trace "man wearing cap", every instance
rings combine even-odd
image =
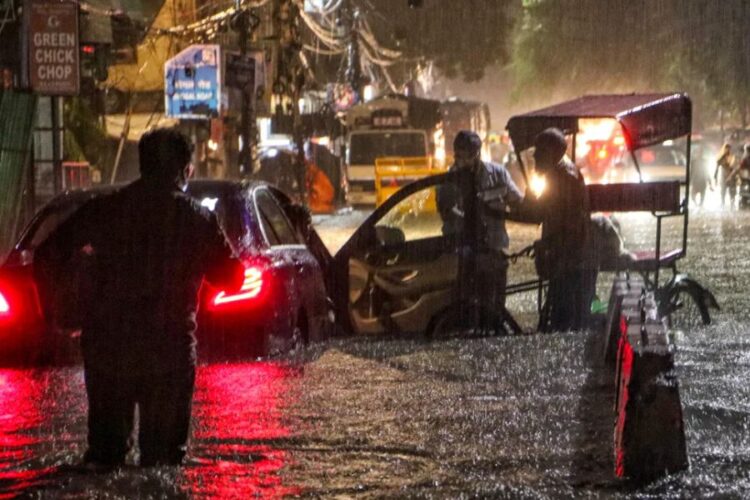
[[[509,239],[505,225],[506,209],[520,204],[523,196],[504,167],[495,163],[482,161],[480,157],[482,141],[475,132],[462,130],[456,136],[454,142],[455,161],[448,171],[471,173],[460,178],[466,181],[463,186],[446,186],[438,192],[437,203],[443,222],[443,234],[463,233],[475,259],[474,263],[475,275],[474,289],[479,291],[481,300],[494,312],[504,308],[508,264],[504,252],[509,247]]]
[[[536,171],[546,178],[547,187],[537,201],[527,200],[520,212],[535,213],[542,224],[542,239],[536,248],[537,254],[538,269],[549,279],[548,304],[548,314],[543,318],[540,325],[541,331],[555,331],[578,330],[585,327],[596,281],[596,270],[585,269],[584,250],[587,243],[590,214],[589,214],[587,193],[582,175],[571,161],[566,158],[567,142],[563,133],[558,128],[549,128],[540,133],[535,140],[534,158]]]

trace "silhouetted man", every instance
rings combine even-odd
[[[89,276],[93,293],[87,301],[81,339],[88,401],[88,448],[83,461],[92,464],[110,466],[122,464],[129,449],[136,404],[139,412],[139,442],[142,465],[179,464],[185,454],[189,430],[196,361],[195,338],[198,291],[204,278],[215,285],[238,289],[243,279],[243,265],[235,259],[215,216],[184,193],[191,171],[191,145],[185,136],[173,129],[158,129],[144,135],[139,143],[141,178],[113,194],[92,199],[59,227],[37,251],[37,268],[43,277],[54,276],[54,270],[67,265],[76,252],[84,251],[92,257],[93,266]]]
[[[576,166],[565,157],[567,143],[564,135],[559,129],[549,128],[540,133],[535,140],[534,158],[537,171],[546,178],[546,188],[532,209],[542,222],[542,233],[541,244],[537,248],[537,259],[543,263],[541,267],[549,280],[548,301],[549,310],[540,327],[544,331],[578,330],[586,326],[596,281],[596,269],[587,269],[584,260],[584,249],[587,243],[589,222],[588,200],[584,180]]]

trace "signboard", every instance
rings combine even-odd
[[[225,76],[226,86],[246,91],[250,91],[254,90],[255,82],[255,73],[256,69],[255,58],[251,55],[247,55],[243,56],[237,53],[226,53],[226,72]]]
[[[166,115],[173,118],[183,118],[206,119],[219,116],[221,105],[221,57],[219,45],[192,45],[165,63],[165,103]]]
[[[29,47],[29,72],[31,88],[35,92],[46,95],[78,95],[80,78],[79,70],[78,4],[70,2],[47,2],[35,1],[30,4],[28,41]]]

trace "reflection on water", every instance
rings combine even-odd
[[[252,496],[277,497],[299,493],[299,489],[282,483],[279,471],[289,459],[289,452],[279,447],[291,433],[281,420],[282,405],[288,393],[290,380],[294,375],[291,368],[269,362],[207,366],[200,369],[194,405],[192,442],[189,466],[184,468],[185,489],[198,497],[215,498],[248,498]]]
[[[281,363],[256,362],[244,364],[202,366],[198,369],[190,452],[185,467],[142,469],[130,465],[106,474],[92,474],[71,466],[81,460],[85,445],[85,419],[86,405],[81,368],[39,371],[0,370],[0,499],[22,493],[51,498],[61,496],[96,498],[107,495],[125,498],[153,495],[157,497],[242,498],[254,496],[275,498],[298,493],[298,489],[283,482],[279,472],[289,459],[289,451],[279,447],[291,432],[281,421],[282,401],[286,401],[290,381],[296,371]]]

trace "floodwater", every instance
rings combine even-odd
[[[432,342],[415,339],[337,339],[282,359],[201,366],[198,373],[191,444],[186,466],[142,469],[130,465],[105,474],[84,474],[69,466],[80,461],[85,445],[86,404],[80,367],[39,370],[0,370],[0,498],[17,496],[37,498],[231,498],[299,496],[338,497],[649,498],[750,497],[750,327],[750,301],[744,288],[749,281],[750,212],[726,213],[707,211],[691,214],[689,257],[680,266],[714,291],[722,307],[711,327],[677,334],[677,361],[691,469],[642,487],[613,478],[612,439],[612,374],[600,363],[601,351],[597,335],[576,333],[495,338],[452,339]],[[345,231],[337,222],[321,221],[321,232],[342,243]]]

